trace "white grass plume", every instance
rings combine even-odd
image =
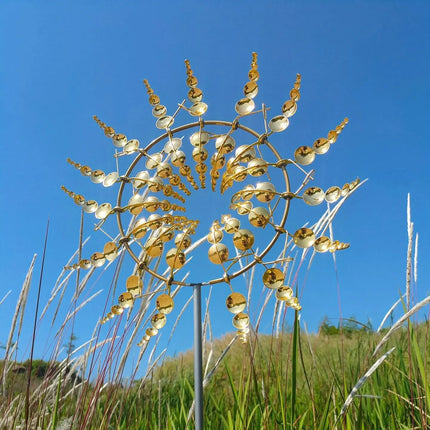
[[[402,301],[406,294],[405,292],[395,303],[394,303],[385,315],[380,324],[377,330],[377,332],[378,334],[381,330],[384,324],[390,315],[393,311]]]
[[[210,380],[221,363],[223,359],[237,339],[237,336],[234,336],[218,358],[214,365],[212,369],[208,372],[203,381],[203,388],[206,387]],[[195,399],[193,399],[193,401],[188,413],[187,419],[187,423],[189,423],[194,412],[195,404]]]
[[[393,325],[381,340],[376,347],[372,355],[375,356],[382,346],[390,337],[393,333],[395,331],[402,326],[403,323],[411,316],[419,310],[430,302],[430,296],[428,296],[418,303],[416,305],[400,318]]]
[[[419,237],[418,232],[415,236],[415,240],[414,259],[414,282],[415,286],[416,286],[418,278],[418,245]]]
[[[407,253],[406,276],[406,300],[407,310],[409,311],[411,303],[411,288],[412,266],[412,259],[413,237],[413,230],[414,226],[411,221],[410,206],[410,195],[408,192],[407,203],[407,226],[408,242]]]
[[[73,311],[68,313],[61,326],[57,332],[56,335],[57,336],[62,332],[70,319],[72,318],[86,305],[101,293],[104,290],[99,290],[74,309],[73,310]]]
[[[19,318],[19,323],[17,339],[19,339],[20,332],[22,327],[22,322],[25,308],[27,301],[29,291],[34,268],[35,263],[37,255],[35,254],[32,260],[19,295],[12,321],[7,342],[5,351],[3,373],[2,371],[1,379],[3,383],[3,391],[4,393],[6,388],[5,386],[6,378],[5,378],[7,366],[9,360],[11,355],[11,349],[16,328]]]
[[[0,305],[3,303],[10,294],[12,291],[13,290],[9,290],[5,295],[0,301]]]

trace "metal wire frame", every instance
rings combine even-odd
[[[201,121],[189,123],[167,131],[152,141],[141,151],[130,165],[122,180],[118,193],[117,202],[117,208],[121,207],[122,196],[127,180],[135,167],[142,157],[146,156],[148,151],[153,148],[156,144],[171,136],[184,130],[198,127],[201,128],[205,125],[215,125],[230,127],[231,129],[238,128],[250,134],[260,140],[263,136],[252,129],[243,125],[236,121],[234,122],[215,120]],[[224,273],[223,277],[213,279],[201,283],[201,285],[210,285],[228,281],[235,278],[247,271],[261,261],[274,245],[281,234],[285,234],[284,228],[288,215],[290,203],[290,199],[285,197],[285,205],[283,214],[279,225],[275,229],[275,233],[271,240],[264,250],[258,255],[254,254],[254,259],[245,266],[239,269],[232,274]],[[138,265],[153,276],[170,285],[173,284],[185,286],[191,286],[194,284],[165,277],[159,274],[146,265],[143,265],[141,260],[135,254],[128,243],[128,237],[125,232],[122,223],[121,216],[121,212],[117,210],[117,221],[120,234],[125,248]],[[290,183],[285,164],[279,167],[282,171],[286,188],[286,194],[290,193]],[[265,138],[264,143],[274,154],[278,161],[282,160],[281,156],[269,141]]]

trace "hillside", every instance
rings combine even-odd
[[[384,352],[379,352],[376,358],[371,355],[383,335],[360,329],[332,334],[307,335],[303,333],[287,333],[278,338],[266,335],[253,336],[246,345],[234,340],[232,335],[215,341],[205,349],[206,374],[213,372],[210,378],[205,381],[205,428],[218,429],[335,428],[337,422],[341,428],[427,428],[430,422],[428,388],[430,358],[429,335],[429,323],[400,329],[391,339],[385,350],[395,349],[357,391],[349,408],[340,416],[343,404],[356,383]],[[66,396],[66,388],[57,381],[56,398],[44,398],[52,403],[52,410],[57,410],[59,428],[177,429],[192,428],[192,417],[188,420],[193,399],[193,376],[192,350],[175,357],[167,359],[144,380],[135,380],[130,383],[101,385],[99,380],[81,384],[68,378],[69,388],[77,383],[75,392]],[[17,395],[18,388],[24,391],[23,375],[14,370],[8,378],[8,393],[2,400],[1,410]],[[32,391],[56,380],[39,361],[33,370]],[[48,420],[41,415],[39,424],[43,429]],[[226,348],[227,352],[220,363],[215,363]],[[33,414],[37,413],[37,404],[33,404]],[[14,369],[24,366],[16,363]]]

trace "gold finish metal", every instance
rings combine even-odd
[[[166,315],[172,312],[174,305],[173,298],[169,295],[163,294],[159,296],[158,296],[156,300],[156,307],[159,312],[165,315]]]
[[[297,109],[297,105],[295,101],[293,100],[287,100],[282,107],[282,109],[284,116],[289,117],[293,116],[296,113]]]
[[[316,140],[313,145],[313,149],[315,153],[321,155],[326,153],[330,148],[330,142],[325,138],[320,138]]]
[[[236,248],[240,250],[247,250],[251,248],[253,246],[254,242],[254,237],[253,233],[249,230],[245,229],[241,229],[234,233],[233,239],[233,243]]]
[[[330,203],[334,203],[335,202],[341,197],[341,190],[339,187],[335,186],[328,188],[325,194],[325,200]]]
[[[326,252],[329,250],[331,243],[330,239],[329,238],[325,236],[320,236],[322,237],[317,238],[314,243],[313,246],[315,250],[316,251],[322,253]]]
[[[75,269],[88,269],[115,260],[122,246],[138,266],[137,272],[126,279],[126,291],[119,296],[118,302],[102,320],[102,324],[134,305],[134,299],[142,295],[144,270],[153,278],[165,283],[168,294],[158,295],[156,305],[158,313],[154,314],[144,336],[139,344],[143,346],[166,324],[166,315],[172,311],[174,306],[170,291],[172,285],[186,286],[196,284],[175,279],[176,272],[186,264],[186,254],[192,250],[191,243],[199,222],[186,217],[187,198],[193,190],[206,189],[206,174],[210,179],[210,188],[213,192],[230,193],[230,209],[245,218],[240,220],[227,213],[213,220],[207,236],[209,261],[221,267],[222,276],[204,280],[201,285],[210,285],[224,282],[229,284],[234,279],[258,264],[270,264],[263,260],[282,234],[287,234],[286,225],[291,199],[301,198],[310,206],[320,205],[325,199],[330,204],[347,195],[359,185],[359,179],[340,187],[331,187],[325,192],[319,187],[306,185],[313,177],[313,171],[307,172],[301,167],[310,165],[317,155],[325,154],[348,123],[347,117],[324,138],[316,139],[312,146],[300,146],[294,153],[294,160],[283,158],[269,141],[271,135],[285,130],[296,111],[300,97],[301,75],[297,74],[295,83],[282,107],[282,112],[267,120],[268,108],[263,104],[261,111],[255,111],[255,98],[259,93],[257,55],[254,51],[247,81],[243,88],[243,97],[234,104],[237,116],[232,122],[202,120],[208,108],[189,61],[185,60],[189,107],[182,101],[173,115],[168,115],[167,110],[145,78],[144,82],[156,127],[164,132],[141,149],[138,139],[130,139],[108,126],[95,116],[94,119],[118,149],[114,157],[133,155],[134,159],[121,177],[118,170],[107,174],[101,169],[96,170],[68,159],[68,162],[94,183],[109,187],[119,182],[116,204],[98,203],[63,187],[63,191],[86,213],[92,213],[99,221],[95,229],[100,228],[110,215],[115,214],[120,238],[106,243],[102,251],[69,267]],[[313,247],[316,252],[334,252],[348,248],[348,244],[322,236],[317,239],[310,228],[301,228],[292,235],[294,243],[301,248]],[[265,271],[263,279],[264,286],[275,290],[276,298],[298,311],[301,307],[291,288],[284,284],[284,274],[274,267]],[[242,311],[246,308],[246,299],[241,293],[231,292],[226,301],[227,309],[234,314],[233,324],[238,330],[238,338],[245,343],[248,339],[250,317]],[[306,174],[301,187],[293,193],[291,189],[287,170],[291,165]],[[243,118],[262,111],[264,131],[259,133],[242,124]],[[185,110],[198,121],[172,128],[179,110]],[[253,250],[254,243],[259,236],[269,237],[261,252]],[[191,147],[182,144],[183,132],[189,130]],[[164,272],[158,268],[162,255],[170,270]],[[229,258],[228,242],[238,250],[234,258]],[[265,228],[264,232],[254,235],[253,228]],[[284,183],[274,186],[273,180],[280,177]],[[175,247],[168,249],[163,245],[172,240]],[[128,218],[130,227],[125,229],[123,216]],[[247,143],[243,136],[251,137],[251,143]],[[191,186],[189,190],[185,184],[184,178]],[[199,185],[193,175],[193,171],[198,177]],[[173,203],[180,201],[183,206]],[[147,170],[139,170],[144,165]]]
[[[248,327],[250,322],[249,320],[249,316],[246,313],[240,312],[233,317],[233,326],[238,329],[242,329]]]
[[[294,154],[295,161],[299,164],[305,166],[310,164],[314,161],[315,157],[315,153],[313,149],[307,146],[299,146],[301,147],[297,148]]]
[[[166,323],[167,319],[165,315],[166,314],[160,313],[156,314],[151,318],[151,323],[152,327],[158,330],[164,327]]]
[[[251,113],[255,108],[255,102],[250,98],[246,97],[241,99],[236,103],[235,108],[236,112],[240,115],[245,115]]]
[[[104,245],[103,253],[105,257],[108,261],[113,261],[116,257],[118,253],[118,249],[115,243],[116,242],[109,242]]]
[[[131,173],[142,157],[149,153],[154,146],[159,142],[169,137],[169,140],[182,131],[190,128],[197,127],[200,131],[194,133],[190,139],[195,147],[201,147],[203,143],[207,143],[211,137],[207,133],[201,130],[201,123],[192,123],[170,131],[170,134],[166,133],[149,144],[142,153],[138,154],[135,160],[130,166],[128,172],[126,172],[125,177],[132,177],[134,181],[136,176]],[[185,153],[177,149],[170,154],[172,166],[179,165],[179,174],[188,178],[191,176],[190,170],[185,164]],[[248,163],[247,170],[255,175],[264,175],[270,165],[262,159],[255,159],[252,156],[244,161]],[[289,201],[285,200],[284,212],[279,223],[279,227],[275,232],[274,236],[265,249],[260,255],[261,258],[269,251],[279,236],[282,232],[281,226],[285,224],[286,218],[288,213]],[[144,221],[133,229],[133,234],[137,233],[142,240],[149,228],[148,221]],[[232,279],[258,263],[258,259],[254,259],[245,266],[230,274],[228,276]],[[211,253],[211,258],[218,262],[218,265],[227,260],[226,255],[227,248],[222,250],[222,253]],[[252,205],[247,206],[244,202],[238,202],[237,207],[238,213],[248,215],[252,209]],[[231,221],[226,223],[225,232],[233,232],[239,229],[240,225],[237,225],[237,221]],[[205,121],[205,126],[216,125],[224,125],[232,127],[232,123],[227,123],[219,121]],[[121,198],[126,182],[122,180],[118,197],[117,207],[122,207]],[[163,161],[153,154],[150,157],[156,161],[148,167],[154,168]],[[259,140],[259,135],[253,132],[245,126],[238,124],[238,128],[254,135]],[[121,234],[125,237],[125,233],[122,229],[122,222],[120,225],[121,212],[117,211],[117,218]],[[167,282],[167,278],[165,278],[148,267],[148,272],[153,275]],[[133,257],[134,253],[127,242],[123,244],[127,250],[138,263],[138,256]],[[274,147],[268,142],[264,143],[274,153],[278,160],[281,160]],[[289,187],[288,178],[285,167],[282,167],[284,179],[286,180],[286,186]],[[211,280],[208,283],[213,283],[224,282],[224,277]],[[249,154],[255,153],[252,146],[246,145]],[[147,183],[149,178],[146,175],[142,177],[143,184]],[[220,161],[224,155],[219,155],[218,159],[212,156],[212,160]],[[176,149],[174,145],[166,148],[168,150]],[[151,186],[159,188],[153,180]],[[182,283],[174,279],[174,284],[180,284]],[[222,168],[222,165],[218,165],[217,168]],[[267,190],[266,195],[271,196]]]
[[[157,335],[158,333],[158,329],[154,327],[148,327],[146,330],[146,334],[151,337],[153,337]]]
[[[103,130],[106,136],[106,137],[113,138],[115,134],[115,130],[112,127],[106,126],[106,124],[101,121],[98,117],[94,115],[93,118],[97,123]]]
[[[283,301],[287,301],[291,299],[293,295],[293,290],[288,286],[282,286],[277,289],[275,294],[277,299]]]
[[[124,292],[126,293],[122,293],[118,298],[118,304],[123,308],[128,308],[132,307],[134,303],[134,299],[132,293],[128,292]]]
[[[276,194],[276,189],[274,185],[272,183],[268,182],[261,182],[257,184],[255,188],[256,190],[255,196],[258,201],[267,203],[273,200]]]
[[[313,231],[311,229],[307,228],[301,228],[295,232],[293,236],[293,240],[296,245],[301,248],[308,248],[312,246],[315,241],[315,235]]]
[[[115,315],[120,315],[124,312],[124,308],[118,305],[115,305],[111,307],[111,312]]]
[[[303,194],[303,199],[308,205],[313,206],[318,205],[323,202],[326,196],[326,195],[322,189],[318,187],[309,187]]]
[[[91,264],[95,267],[100,267],[105,263],[106,259],[103,253],[97,252],[93,254],[90,259]]]
[[[280,270],[276,268],[272,268],[266,270],[263,276],[263,284],[268,288],[273,289],[277,289],[281,287],[284,281],[284,275],[281,270]]]
[[[231,136],[227,135],[224,135],[217,138],[215,144],[216,149],[218,153],[222,155],[230,153],[235,147],[235,141]]]
[[[176,248],[172,248],[166,253],[166,257],[165,258],[168,265],[173,269],[178,269],[182,267],[185,263],[186,260],[184,252],[181,250]]]
[[[143,79],[145,80],[143,82],[147,90],[147,92],[149,96],[149,102],[152,106],[156,106],[160,104],[160,100],[158,96],[155,94],[154,93],[153,89],[151,88],[147,79]]]
[[[235,218],[230,217],[225,221],[224,228],[224,229],[227,233],[232,234],[240,229],[240,222],[239,220]]]
[[[222,229],[211,229],[211,230],[207,236],[207,241],[212,244],[214,244],[220,242],[223,238],[223,234],[221,230]]]
[[[127,291],[131,293],[133,296],[135,298],[141,295],[142,290],[142,286],[143,286],[141,278],[137,275],[132,275],[127,279],[126,283],[126,287]]]
[[[265,227],[269,222],[270,218],[270,214],[268,210],[262,207],[255,207],[253,208],[252,208],[248,216],[249,222],[255,227]]]
[[[151,257],[158,257],[162,255],[164,248],[163,242],[160,238],[151,237],[146,241],[145,248],[146,254]]]
[[[228,260],[229,255],[229,251],[227,246],[221,243],[215,243],[209,248],[208,255],[210,261],[215,264],[220,265],[221,265]]]
[[[233,314],[237,314],[243,311],[246,307],[246,300],[244,296],[240,293],[234,292],[228,296],[226,302],[227,309]]]
[[[285,304],[290,307],[291,307],[299,312],[302,308],[298,301],[297,297],[291,297],[291,298],[285,301]]]
[[[274,132],[281,132],[285,130],[288,126],[289,125],[289,121],[287,117],[283,115],[279,115],[271,119],[268,125],[271,131]]]
[[[177,235],[175,239],[175,244],[178,249],[186,249],[190,247],[192,240],[190,235],[185,233],[181,233]]]

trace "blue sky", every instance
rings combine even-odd
[[[116,2],[49,2],[3,1],[0,7],[0,137],[2,142],[1,191],[4,206],[0,214],[3,241],[0,271],[0,295],[13,290],[0,312],[0,343],[5,344],[15,301],[34,252],[39,255],[35,274],[40,268],[46,222],[51,219],[42,296],[44,306],[57,275],[78,244],[80,211],[60,189],[61,184],[101,201],[104,191],[87,181],[65,161],[67,157],[107,171],[115,170],[112,148],[92,118],[94,114],[129,137],[148,142],[158,135],[141,79],[147,78],[171,114],[186,95],[184,60],[189,58],[209,108],[206,118],[233,120],[235,102],[241,97],[253,51],[257,51],[260,75],[258,103],[265,103],[279,114],[298,73],[302,75],[301,101],[289,128],[277,137],[277,149],[287,157],[300,145],[310,145],[347,117],[351,120],[333,149],[313,165],[317,170],[316,186],[342,185],[358,177],[370,179],[345,205],[333,224],[335,235],[352,247],[337,255],[337,277],[330,255],[319,255],[306,279],[302,317],[312,331],[324,317],[339,318],[338,287],[343,317],[352,315],[365,323],[369,317],[376,326],[404,288],[406,251],[406,197],[411,192],[412,218],[420,235],[418,282],[413,291],[417,300],[429,294],[429,202],[425,191],[429,184],[430,100],[429,3],[424,1],[230,2]],[[92,304],[86,321],[78,321],[76,335],[83,341],[88,338],[98,316],[102,314],[107,295]],[[231,330],[230,318],[223,306],[228,290],[216,293],[211,306],[223,309],[213,322],[215,336]],[[191,308],[178,329],[180,341],[171,347],[173,353],[190,347]],[[301,222],[317,220],[319,212],[299,204],[292,218],[292,231]],[[38,274],[33,281],[25,333],[30,333]],[[97,240],[89,219],[84,231]],[[39,328],[40,339],[48,335],[48,327]],[[43,354],[42,340],[36,353]]]

